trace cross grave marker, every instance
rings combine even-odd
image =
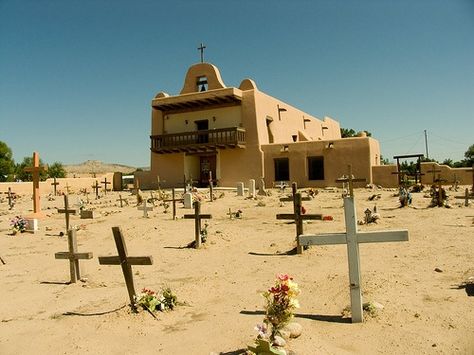
[[[53,183],[50,184],[53,186],[53,190],[54,196],[57,196],[57,185],[59,185],[59,181],[58,183],[55,176],[53,179]]]
[[[127,199],[123,199],[120,193],[119,195],[119,199],[115,200],[118,201],[120,201],[120,207],[123,208],[123,202],[125,202],[128,206],[128,202]]]
[[[106,196],[107,192],[107,185],[112,183],[107,181],[107,177],[106,177],[103,179],[105,180],[100,183],[104,185],[104,193]]]
[[[128,256],[126,245],[120,227],[112,227],[113,234],[118,253],[118,256],[99,256],[99,265],[121,265],[129,296],[132,309],[135,309],[135,298],[136,294],[132,270],[132,265],[153,265],[153,260],[152,256],[140,256],[134,257]]]
[[[69,228],[69,214],[71,213],[75,214],[77,212],[76,209],[69,209],[68,199],[68,195],[64,195],[64,209],[58,209],[58,213],[62,214],[63,213],[65,214],[66,226],[66,231],[68,234]]]
[[[408,230],[402,230],[359,232],[357,226],[356,210],[353,196],[344,197],[344,209],[346,233],[328,233],[312,235],[302,235],[298,236],[300,244],[304,246],[315,245],[327,245],[346,244],[347,248],[349,272],[350,290],[352,321],[354,323],[358,323],[363,321],[362,297],[360,285],[361,284],[359,246],[360,243],[390,242],[404,241],[408,241]]]
[[[81,279],[80,272],[79,259],[90,259],[94,256],[92,252],[87,252],[79,253],[77,250],[77,243],[76,230],[72,229],[68,231],[68,252],[59,252],[55,253],[55,259],[68,259],[70,264],[70,283],[76,283],[76,281]]]
[[[433,177],[432,175],[432,182],[434,185],[437,181],[436,177],[436,173],[441,173],[442,171],[438,169],[437,171],[436,166],[435,164],[432,164],[432,170],[429,170],[425,172],[428,173],[432,173]],[[439,179],[439,174],[438,177]]]
[[[11,210],[13,208],[15,203],[13,201],[14,198],[12,193],[11,191],[11,187],[9,187],[8,190],[8,196],[7,194],[9,209]]]
[[[469,190],[467,187],[465,190],[465,195],[463,196],[455,196],[456,199],[464,199],[465,201],[465,205],[466,207],[469,206],[469,199],[474,199],[474,196],[472,196],[469,194]]]
[[[33,166],[27,167],[23,170],[26,172],[30,172],[32,174],[33,182],[33,216],[41,216],[40,197],[40,191],[39,186],[40,176],[40,172],[45,171],[49,168],[46,166],[40,166],[39,161],[40,161],[38,152],[33,152]]]
[[[172,188],[172,198],[167,200],[163,200],[163,202],[172,202],[173,207],[172,212],[173,210],[173,220],[176,219],[176,202],[184,202],[184,200],[183,198],[177,199],[175,197],[175,190],[176,189]]]
[[[148,211],[153,211],[153,206],[148,207],[147,204],[147,198],[143,199],[143,206],[140,206],[136,209],[141,210],[143,210],[143,216],[144,218],[148,218]]]
[[[294,206],[294,214],[277,214],[276,216],[277,220],[286,220],[290,219],[295,221],[296,229],[297,254],[302,254],[304,248],[300,244],[298,236],[304,234],[303,227],[303,220],[322,220],[323,215],[319,214],[302,214],[302,198],[301,193],[296,192],[296,183],[293,183],[292,185],[294,200],[293,206]]]
[[[349,196],[353,197],[354,196],[353,191],[353,183],[356,182],[364,182],[368,181],[364,178],[355,178],[353,174],[352,173],[352,165],[348,165],[348,174],[346,177],[345,175],[338,179],[336,179],[336,182],[342,182],[344,186],[344,183],[348,183],[349,187]]]
[[[96,197],[96,199],[99,199],[99,192],[100,186],[98,182],[98,180],[96,180],[95,183],[95,185],[92,185],[92,187],[95,191]]]
[[[194,204],[194,214],[185,214],[184,217],[186,219],[194,219],[195,221],[195,247],[196,249],[200,248],[202,242],[201,239],[201,220],[204,219],[212,219],[212,215],[210,214],[202,214],[200,213],[201,209],[201,204],[199,201],[195,201]]]

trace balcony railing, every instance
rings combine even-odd
[[[151,136],[151,150],[159,154],[181,152],[198,152],[215,151],[216,149],[235,148],[245,148],[245,129],[236,127],[229,128],[217,129],[178,133],[158,135]]]

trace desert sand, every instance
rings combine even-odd
[[[401,209],[392,189],[355,189],[358,220],[363,220],[363,211],[376,205],[382,218],[377,223],[359,226],[360,230],[408,229],[409,242],[366,244],[360,246],[363,300],[377,302],[385,307],[373,315],[366,315],[364,323],[350,324],[350,318],[341,317],[343,310],[349,303],[347,252],[344,245],[312,247],[301,255],[285,255],[295,244],[295,225],[275,218],[277,213],[292,213],[292,204],[287,202],[280,206],[280,190],[270,189],[272,195],[250,199],[236,196],[236,189],[216,190],[217,200],[210,203],[206,190],[199,190],[203,198],[202,213],[210,213],[207,242],[199,249],[182,248],[194,239],[194,221],[182,219],[183,213],[193,213],[178,203],[177,220],[171,218],[171,206],[166,214],[159,201],[147,219],[136,207],[136,197],[127,191],[120,192],[130,203],[122,208],[118,204],[118,192],[111,192],[97,200],[89,193],[90,205],[98,215],[95,219],[82,219],[78,216],[71,216],[71,225],[77,228],[79,252],[93,252],[93,259],[80,261],[83,281],[69,285],[69,262],[54,259],[54,252],[67,251],[67,238],[58,235],[65,230],[65,216],[56,211],[63,206],[63,196],[49,197],[43,192],[41,199],[42,209],[46,216],[39,220],[39,232],[11,235],[10,220],[17,215],[25,216],[32,212],[31,191],[22,193],[13,209],[9,210],[5,194],[0,195],[0,255],[6,264],[0,263],[0,354],[241,354],[256,336],[255,325],[263,321],[263,291],[272,286],[276,273],[289,273],[300,286],[300,305],[294,320],[303,326],[302,336],[289,341],[288,348],[297,354],[474,354],[474,299],[458,286],[474,274],[474,207],[463,207],[464,200],[451,200],[452,208],[427,208],[430,200],[421,193],[414,194],[412,206]],[[128,306],[128,296],[120,266],[99,265],[97,256],[117,255],[111,228],[121,226],[130,256],[153,255],[154,265],[132,267],[137,291],[145,287],[157,290],[169,285],[183,304],[172,311],[157,313],[157,320],[145,311],[133,314]],[[320,213],[333,217],[333,221],[310,221],[304,224],[305,233],[340,232],[345,231],[341,189],[324,189],[313,200],[302,203],[308,213]],[[241,219],[229,219],[228,209],[244,211]],[[70,204],[78,208],[78,200],[86,198],[76,193],[69,196]],[[375,192],[382,197],[375,201],[367,201]],[[93,316],[87,314],[111,311],[118,308],[116,312]],[[450,196],[463,195],[462,188],[458,192],[448,191]],[[65,315],[68,311],[85,315]]]

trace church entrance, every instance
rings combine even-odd
[[[203,156],[200,156],[200,177],[199,186],[202,187],[208,187],[209,185],[209,172],[212,172],[212,177],[214,181],[214,185],[216,185],[215,181],[216,179],[216,155],[207,155]]]

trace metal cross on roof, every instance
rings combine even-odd
[[[197,48],[200,52],[201,63],[203,63],[203,55],[204,49],[207,47],[202,44],[204,43],[202,43],[201,42],[200,47]]]

